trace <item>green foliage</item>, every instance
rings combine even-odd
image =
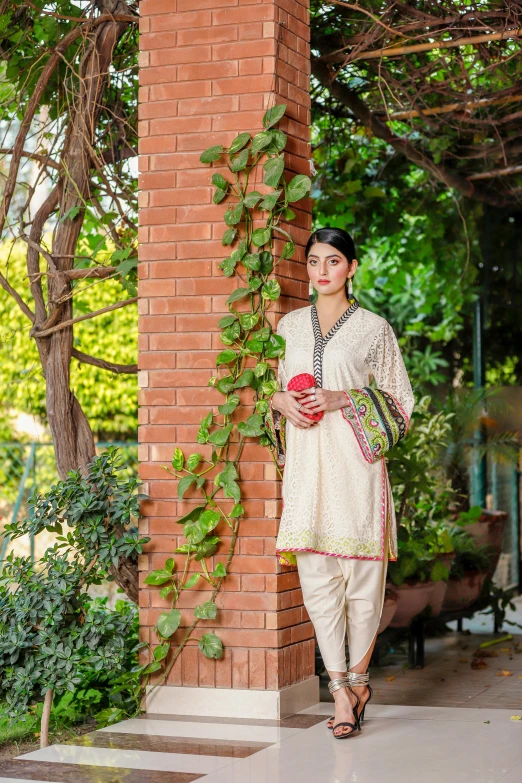
[[[129,525],[138,512],[138,501],[145,496],[136,493],[138,479],[118,477],[117,449],[111,448],[92,461],[85,476],[73,471],[44,495],[34,492],[30,499],[30,515],[21,525],[7,525],[6,530],[14,540],[28,533],[36,535],[45,530],[56,534],[56,543],[47,550],[39,562],[32,564],[29,558],[9,554],[0,577],[0,696],[6,705],[7,714],[13,719],[25,714],[32,702],[40,700],[50,688],[58,697],[70,691],[77,701],[92,700],[93,694],[84,694],[88,681],[110,684],[117,702],[129,701],[129,681],[117,682],[127,669],[130,654],[128,639],[135,632],[136,612],[123,602],[112,612],[103,603],[88,596],[88,588],[112,577],[108,574],[122,555],[135,560],[148,539],[140,537]]]
[[[488,545],[478,546],[470,533],[463,529],[458,529],[453,532],[452,539],[454,543],[456,558],[452,565],[451,572],[451,577],[463,577],[466,572],[475,570],[484,571],[488,569],[491,561],[491,553]]]
[[[104,614],[122,628],[120,615],[129,619],[125,626],[124,646],[127,655],[122,666],[123,674],[115,676],[113,672],[100,671],[89,665],[80,666],[77,671],[80,681],[74,691],[67,691],[55,699],[50,716],[50,727],[52,732],[67,729],[95,715],[100,727],[134,715],[139,711],[141,691],[139,678],[136,672],[138,657],[138,651],[141,646],[138,642],[138,609],[135,604],[124,600],[117,600],[114,609],[108,609],[106,597],[92,599],[91,603],[95,604],[98,615]],[[37,731],[42,716],[43,702],[38,700],[30,705],[28,711],[17,720],[6,716],[6,705],[0,705],[0,734],[0,742],[19,739],[33,734]]]
[[[295,246],[289,234],[279,224],[295,217],[288,205],[306,196],[312,184],[307,176],[299,175],[288,182],[284,179],[284,160],[285,134],[274,127],[284,114],[286,106],[278,105],[266,112],[263,121],[264,130],[252,138],[249,133],[240,133],[227,151],[220,144],[207,149],[199,158],[204,163],[225,162],[232,176],[229,180],[220,173],[213,173],[212,179],[219,202],[226,195],[235,200],[223,214],[227,226],[221,244],[234,248],[220,265],[225,276],[240,275],[243,283],[226,298],[230,314],[220,319],[221,339],[226,348],[217,355],[217,374],[208,382],[225,397],[217,412],[209,411],[201,422],[196,439],[205,449],[186,456],[179,447],[175,449],[171,466],[164,468],[178,479],[178,497],[192,499],[197,496],[201,502],[176,522],[183,525],[185,540],[174,552],[186,555],[183,568],[176,569],[172,558],[146,577],[145,583],[160,587],[160,596],[171,601],[171,608],[161,613],[155,630],[159,638],[173,640],[176,648],[169,661],[162,643],[160,655],[153,654],[153,661],[143,671],[153,673],[163,667],[159,682],[163,682],[200,621],[214,621],[218,613],[215,598],[227,574],[244,509],[241,504],[240,461],[245,439],[254,439],[266,446],[272,445],[263,423],[269,400],[278,387],[275,373],[269,360],[284,354],[285,341],[274,333],[266,313],[280,295],[279,282],[269,278],[280,259],[291,257]],[[193,619],[184,635],[174,639],[182,618],[176,604],[182,590],[193,588],[203,579],[211,588],[210,599],[195,607]],[[222,642],[215,633],[207,631],[198,640],[198,649],[208,658],[220,658],[224,652]],[[254,404],[250,415],[239,420],[235,414],[241,410],[237,389],[253,390]],[[264,184],[269,189],[264,194],[249,189],[249,177],[263,157]],[[222,542],[220,531],[226,528],[231,542],[223,561],[214,559],[214,569],[207,562],[217,553]],[[274,241],[280,235],[286,240],[278,260],[274,251]],[[259,219],[261,209],[266,225],[253,228],[253,218]],[[242,311],[236,310],[236,303],[241,303]]]
[[[431,399],[426,396],[418,401],[413,413],[407,437],[399,442],[389,454],[389,472],[395,504],[398,533],[398,561],[388,563],[388,570],[393,583],[400,586],[407,577],[414,577],[422,581],[447,579],[449,575],[446,567],[434,557],[438,554],[454,551],[450,511],[455,495],[447,479],[440,457],[448,443],[453,419],[452,414],[431,411]]]
[[[35,342],[29,335],[31,325],[10,296],[0,288],[0,413],[0,440],[11,440],[13,436],[8,420],[8,409],[34,415],[45,424],[47,419],[45,405],[45,384]],[[71,365],[71,388],[78,399],[94,432],[101,439],[134,437],[137,428],[137,379],[135,374],[114,374],[95,366],[81,363],[73,358]],[[137,346],[137,333],[136,329],[137,305],[131,305],[75,325],[74,347],[85,353],[123,364],[136,362]],[[105,280],[87,288],[82,280],[76,287],[78,291],[73,300],[73,316],[109,305],[122,295],[121,283],[116,280]],[[25,248],[18,242],[11,250],[5,243],[0,249],[0,272],[9,267],[9,279],[14,288],[21,291],[26,302],[31,303],[24,281],[27,271],[25,265]]]
[[[467,467],[471,458],[476,459],[488,456],[496,462],[515,465],[518,459],[519,445],[517,432],[505,430],[498,421],[511,421],[513,417],[499,390],[490,388],[476,389],[463,388],[450,390],[445,400],[437,405],[441,411],[454,417],[447,444],[441,455],[442,464],[453,489],[455,490],[457,503],[462,510],[469,504],[469,477]],[[477,443],[476,433],[483,427],[484,436],[481,443]]]
[[[504,623],[517,628],[522,629],[522,624],[506,619],[507,609],[511,610],[511,612],[516,612],[517,607],[513,601],[513,590],[506,590],[490,581],[489,588],[489,607],[480,613],[485,615],[492,614],[494,618],[496,628],[501,632],[503,628]]]
[[[467,12],[479,6],[465,2],[463,14],[454,17],[455,3],[445,0],[403,3],[393,7],[364,0],[349,6],[312,1],[310,5],[312,45],[312,129],[315,167],[319,173],[314,185],[316,226],[335,225],[353,232],[361,268],[355,275],[356,296],[370,305],[403,333],[401,322],[408,325],[407,356],[412,348],[423,353],[430,342],[434,353],[447,362],[438,373],[472,387],[472,300],[481,290],[487,333],[483,349],[489,384],[521,384],[522,370],[519,347],[522,301],[520,239],[520,147],[510,145],[520,119],[510,103],[521,76],[520,36],[501,32],[518,28],[518,4],[500,3],[501,15],[489,18],[488,42],[477,38],[474,17]],[[474,42],[458,48],[443,48],[440,41],[468,38]],[[405,45],[405,51],[395,56],[375,57],[376,52]],[[423,51],[412,51],[412,45],[427,44]],[[501,167],[503,176],[494,176]]]
[[[474,286],[477,275],[476,269],[468,260],[465,235],[458,206],[450,193],[434,191],[429,175],[404,159],[396,159],[396,152],[384,142],[365,133],[352,133],[346,122],[316,112],[313,128],[314,162],[318,173],[313,185],[314,209],[314,227],[335,226],[348,230],[354,238],[359,266],[354,278],[354,291],[361,304],[389,320],[400,335],[408,371],[415,386],[432,387],[444,382],[450,372],[448,350],[466,326],[466,316],[476,296]],[[480,262],[474,212],[469,212],[466,216],[472,261]]]
[[[36,299],[41,297],[37,328],[49,317],[68,319],[68,307],[58,307],[53,297],[48,298],[48,275],[57,271],[113,266],[112,278],[74,279],[62,302],[72,296],[72,316],[78,317],[135,296],[137,279],[137,181],[135,169],[129,162],[137,147],[138,19],[136,3],[129,2],[127,22],[97,24],[108,5],[102,2],[88,6],[63,0],[52,5],[11,0],[0,7],[0,115],[5,143],[0,154],[0,173],[4,181],[11,166],[17,183],[1,238],[0,272],[34,313]],[[37,352],[36,337],[30,337],[31,323],[5,289],[0,286],[0,438],[12,439],[5,408],[36,415],[45,423],[45,386],[40,358],[48,351]],[[117,375],[72,357],[70,389],[74,393],[99,439],[130,438],[136,433],[137,386],[135,373]],[[102,361],[127,365],[136,363],[136,304],[76,324],[72,348]],[[92,111],[83,85],[92,78],[89,63],[98,42],[98,54],[109,42],[110,62],[95,84],[97,110]],[[23,258],[28,252],[28,234],[42,249],[37,262],[42,273],[33,275],[29,289],[28,270]],[[35,218],[43,202],[59,183],[61,194],[56,207],[51,207],[42,231]],[[13,139],[26,128],[28,132],[20,163],[12,152]],[[64,253],[64,235],[73,223],[80,233],[74,246]],[[71,162],[71,154],[90,162],[84,176],[79,176]],[[55,49],[62,46],[64,39],[70,44],[55,58]],[[68,368],[64,367],[61,383],[68,384]],[[48,73],[41,92],[35,86]]]

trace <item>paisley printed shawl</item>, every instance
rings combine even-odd
[[[351,426],[364,458],[369,463],[382,459],[387,451],[406,435],[409,424],[409,418],[398,401],[388,392],[368,387],[353,389],[344,392],[348,404],[341,409],[343,417]],[[286,417],[270,405],[270,410],[265,417],[265,428],[274,448],[276,461],[279,467],[284,468],[286,453],[286,444],[285,435]],[[296,565],[296,557],[293,551],[277,552],[279,563],[283,565]]]
[[[352,389],[344,393],[348,402],[347,406],[342,408],[343,417],[350,423],[364,458],[367,462],[372,463],[379,459],[401,439],[405,436],[409,425],[409,419],[399,402],[390,393],[380,390],[367,387],[360,389]]]

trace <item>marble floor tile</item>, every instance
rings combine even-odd
[[[126,733],[173,737],[195,737],[201,739],[213,739],[257,741],[262,742],[277,742],[306,729],[267,726],[258,724],[254,725],[239,723],[225,723],[131,719],[117,724],[117,733]],[[115,731],[114,725],[100,730],[102,731]]]
[[[72,764],[52,763],[19,759],[0,762],[0,783],[20,783],[20,781],[30,781],[34,783],[192,783],[192,781],[206,779],[198,773],[191,773],[160,771],[147,771],[119,768],[106,768],[94,766],[83,766]]]
[[[224,740],[201,740],[197,738],[170,738],[159,736],[130,734],[96,731],[75,738],[64,743],[68,745],[149,751],[156,752],[194,754],[240,758],[244,758],[269,746],[271,743],[235,740],[232,743]]]
[[[110,768],[125,768],[138,770],[157,771],[182,772],[206,774],[230,765],[234,759],[227,757],[218,757],[203,755],[172,753],[154,752],[138,750],[129,750],[56,744],[46,748],[25,754],[21,758],[28,760],[82,765]]]
[[[366,708],[365,719],[393,719],[397,718],[401,720],[429,720],[463,722],[475,722],[482,723],[486,720],[497,723],[504,723],[510,720],[510,716],[515,714],[512,709],[500,709],[468,708],[464,707],[454,708],[443,706],[436,706],[394,705],[374,704],[370,702]],[[325,716],[333,714],[331,704],[321,703],[307,709],[315,713],[320,713]]]
[[[520,783],[522,780],[522,764],[518,765],[503,777],[501,778],[499,783]]]
[[[270,726],[292,728],[308,728],[314,725],[321,720],[321,716],[315,716],[309,713],[296,713],[292,715],[279,720],[273,719],[241,719],[241,725]],[[202,723],[237,724],[238,718],[216,717],[207,717],[184,715],[169,715],[154,713],[145,713],[138,718],[144,720],[155,720],[180,721]]]
[[[363,731],[346,740],[337,740],[320,724],[275,744],[254,756],[236,761],[228,767],[210,774],[204,779],[205,783],[283,783],[297,781],[301,783],[374,783],[419,783],[439,783],[446,780],[452,783],[497,783],[522,762],[521,726],[516,722],[494,722],[486,724],[475,721],[421,720],[404,720],[397,718],[393,720],[365,720]]]

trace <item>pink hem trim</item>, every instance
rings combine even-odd
[[[381,545],[382,559],[384,559],[384,553],[386,533],[386,525],[388,513],[388,506],[387,499],[388,501],[387,482],[387,473],[385,459],[381,457],[382,467],[381,473],[382,489],[382,510],[381,541]]]
[[[381,557],[371,557],[342,555],[309,548],[276,548],[275,553],[277,557],[279,552],[304,551],[316,553],[334,557],[341,557],[345,559],[352,559],[382,561],[384,558],[384,551],[386,531],[386,524],[388,516],[388,497],[386,461],[383,456],[379,458],[381,462],[381,553]],[[396,562],[398,557],[388,557],[388,562]],[[343,410],[341,409],[343,417],[351,424],[352,422],[346,418]],[[282,497],[282,511],[284,508],[284,497]],[[346,392],[343,392],[347,398],[351,402]],[[372,459],[367,461],[372,463]],[[279,564],[285,565],[283,562]],[[407,420],[410,421],[406,415]]]
[[[374,557],[356,556],[344,555],[322,551],[311,548],[291,548],[287,547],[284,549],[276,549],[276,555],[281,552],[287,552],[302,551],[311,552],[334,557],[339,557],[345,559],[372,560],[378,561],[382,561],[384,557]]]

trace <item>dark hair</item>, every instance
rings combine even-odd
[[[317,243],[323,243],[331,245],[343,254],[347,259],[349,263],[356,257],[354,241],[348,232],[340,228],[332,228],[326,227],[315,230],[310,236],[305,248],[305,258],[307,259],[313,245]]]

